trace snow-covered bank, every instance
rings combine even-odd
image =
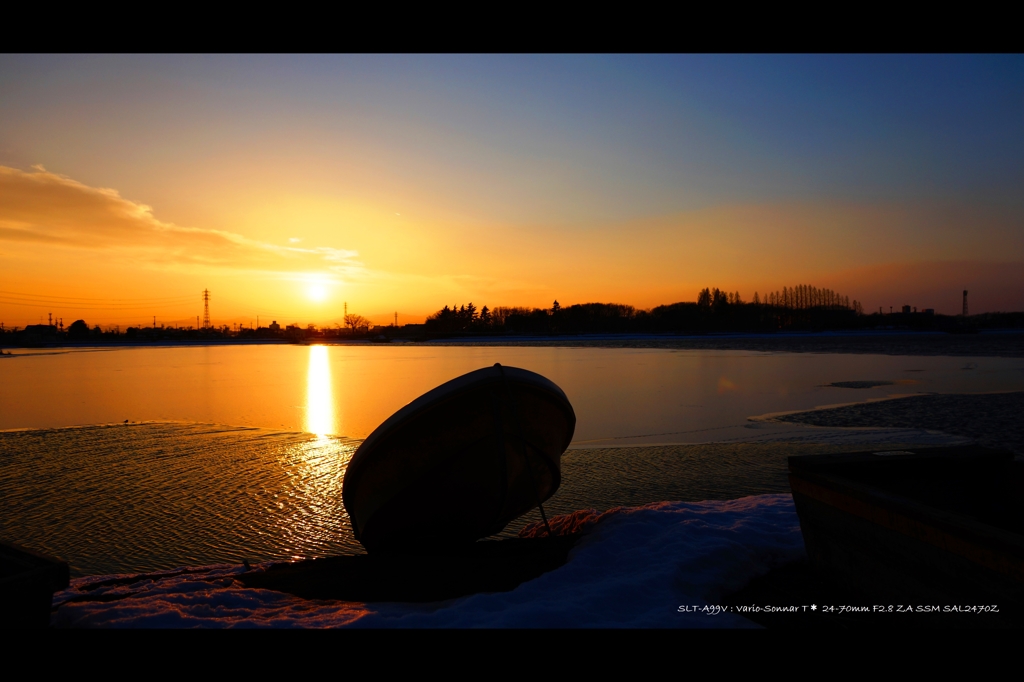
[[[359,603],[304,600],[287,594],[244,587],[232,577],[245,570],[239,566],[224,565],[141,576],[94,576],[74,580],[70,588],[55,595],[53,623],[56,627],[147,627],[151,628],[228,627],[389,627],[412,628],[527,627],[754,627],[753,623],[737,615],[699,607],[717,605],[717,600],[776,566],[804,557],[802,536],[791,496],[777,493],[727,501],[665,502],[604,512],[582,511],[552,519],[554,527],[585,527],[587,531],[564,566],[505,593],[480,594],[435,604]]]

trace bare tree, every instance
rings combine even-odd
[[[371,325],[371,322],[362,316],[355,314],[348,314],[344,319],[346,327],[353,331],[365,331],[369,329]]]

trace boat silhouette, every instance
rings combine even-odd
[[[561,482],[560,457],[571,441],[577,418],[565,393],[549,379],[528,370],[496,364],[448,381],[414,400],[383,422],[354,453],[343,482],[343,501],[351,519],[354,535],[369,552],[404,552],[457,547],[500,532],[510,522],[542,504],[555,493]]]

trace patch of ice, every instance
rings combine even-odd
[[[774,567],[804,557],[804,546],[791,495],[759,495],[730,501],[664,502],[603,512],[585,510],[551,519],[553,528],[586,530],[564,566],[507,592],[480,594],[434,604],[356,603],[302,599],[278,592],[246,588],[232,577],[245,570],[239,566],[214,566],[143,576],[96,576],[74,580],[68,589],[55,595],[53,625],[60,627],[153,627],[157,628],[226,627],[350,627],[455,628],[478,627],[756,627],[753,623],[735,614],[679,608],[714,606],[719,599]],[[524,529],[525,534],[541,532],[534,526]]]

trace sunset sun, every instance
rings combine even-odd
[[[321,302],[325,300],[327,296],[326,288],[320,284],[311,284],[307,290],[307,294],[310,299],[316,302]]]

